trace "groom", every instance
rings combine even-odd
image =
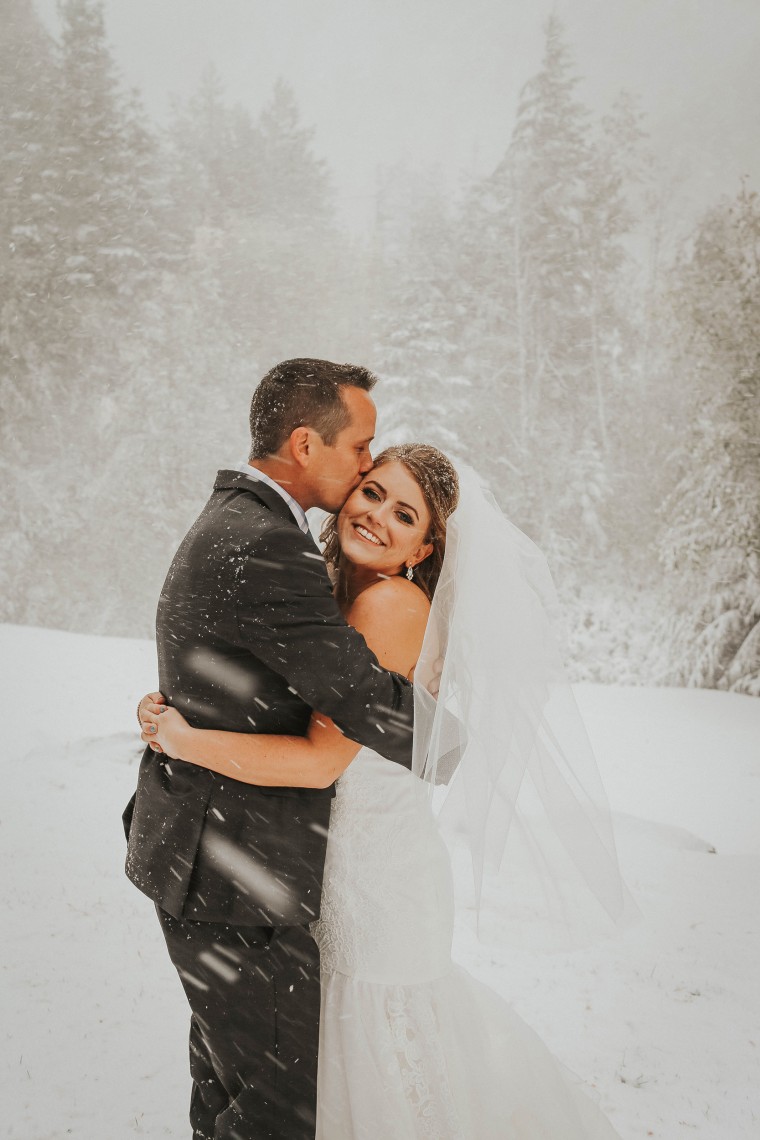
[[[248,732],[305,735],[313,708],[327,714],[351,738],[410,768],[413,692],[405,679],[382,670],[361,636],[346,624],[335,602],[322,556],[309,534],[305,512],[311,506],[335,513],[372,465],[369,447],[375,431],[374,376],[363,367],[299,358],[279,364],[264,377],[252,397],[250,461],[219,472],[210,499],[184,539],[172,563],[157,606],[157,642],[160,690],[195,726]],[[314,1137],[319,1013],[319,955],[307,925],[318,915],[333,786],[327,790],[259,787],[231,781],[207,769],[164,758],[147,749],[142,759],[136,793],[125,812],[128,877],[155,902],[167,946],[191,1007],[190,1059],[193,1084],[190,1115],[194,1140],[306,1140]]]

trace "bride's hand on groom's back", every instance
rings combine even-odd
[[[160,751],[172,759],[180,759],[184,757],[188,734],[193,734],[190,726],[178,710],[170,707],[153,704],[155,712],[146,706],[143,713],[143,731],[140,738],[155,751]]]
[[[146,728],[152,718],[166,711],[167,707],[165,699],[162,693],[156,691],[145,695],[138,704],[137,715],[141,730],[141,739],[149,743],[152,749],[157,752],[162,752],[160,745],[146,736]],[[150,713],[150,717],[144,715]]]

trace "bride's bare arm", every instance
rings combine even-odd
[[[306,736],[252,734],[193,728],[176,709],[168,708],[159,715],[147,712],[143,715],[148,727],[141,738],[152,745],[157,743],[166,756],[198,765],[243,782],[261,786],[285,786],[325,788],[334,782],[358,752],[360,746],[344,736],[328,718],[313,713]]]
[[[344,736],[328,718],[314,712],[306,737],[241,733],[192,728],[176,709],[150,711],[142,701],[141,719],[146,726],[142,739],[161,748],[168,756],[202,766],[240,781],[261,786],[329,787],[342,773],[359,750],[359,745]],[[418,588],[404,579],[390,579],[376,584],[363,592],[346,615],[347,619],[363,636],[383,667],[408,676],[414,668],[420,649],[429,607],[427,600]]]

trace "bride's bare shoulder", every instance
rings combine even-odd
[[[418,658],[431,604],[423,592],[416,584],[400,576],[382,580],[365,589],[354,601],[346,615],[347,620],[361,633],[384,667],[408,675]]]
[[[401,576],[382,579],[363,590],[352,604],[349,612],[352,617],[357,614],[378,615],[385,618],[393,619],[397,617],[405,621],[415,618],[422,618],[426,620],[430,609],[430,603],[421,588],[414,583]]]

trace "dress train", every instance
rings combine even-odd
[[[449,857],[432,815],[426,789],[416,776],[363,748],[340,780],[332,812],[320,918],[313,928],[322,955],[322,983],[317,1140],[619,1140],[616,1132],[576,1080],[506,1002],[451,961],[453,898]]]

